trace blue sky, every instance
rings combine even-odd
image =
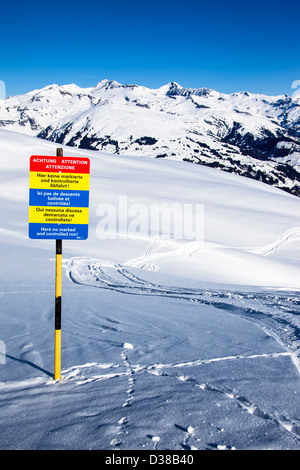
[[[175,81],[185,87],[208,87],[226,93],[242,91],[272,95],[293,93],[292,82],[300,79],[300,36],[299,32],[300,2],[266,0],[246,2],[209,0],[161,1],[156,0],[146,3],[134,0],[76,1],[53,0],[49,2],[11,0],[1,4],[0,43],[0,79],[6,83],[6,96],[20,94],[55,83],[62,84],[75,83],[82,87],[94,86],[103,79],[113,79],[123,83],[132,83],[152,88],[157,88],[171,81]]]

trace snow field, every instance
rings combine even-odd
[[[0,302],[1,340],[5,345],[5,361],[0,361],[1,449],[110,449],[172,450],[300,449],[299,378],[299,251],[300,203],[299,199],[259,183],[198,166],[129,157],[118,157],[64,148],[64,155],[91,157],[90,224],[88,241],[63,243],[62,336],[62,381],[53,381],[54,292],[55,242],[30,240],[27,235],[28,211],[28,163],[31,154],[55,155],[56,145],[11,132],[0,130],[1,168],[1,225],[0,230],[1,272]],[[200,242],[162,238],[150,239],[144,230],[133,237],[99,240],[97,207],[104,202],[117,205],[119,194],[127,196],[129,203],[140,203],[147,207],[156,202],[202,203],[205,207],[205,238]]]

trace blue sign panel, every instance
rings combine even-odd
[[[29,205],[36,206],[51,206],[74,207],[89,207],[89,191],[69,191],[67,190],[63,191],[32,189],[30,189],[29,198]]]
[[[60,239],[79,240],[83,240],[88,238],[88,224],[74,224],[70,227],[62,224],[59,226],[56,224],[31,223],[29,226],[29,238],[40,239]]]

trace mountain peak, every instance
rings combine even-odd
[[[108,89],[109,88],[113,88],[123,86],[115,80],[103,79],[96,85],[96,88],[104,88]]]
[[[120,83],[115,80],[104,79],[97,84],[95,88],[100,89],[105,89],[105,90],[117,88],[130,88],[137,87],[137,85],[123,84]]]
[[[183,87],[176,82],[172,81],[173,82],[170,82],[165,85],[164,85],[158,89],[160,91],[165,94],[168,94],[175,91],[176,90],[181,90]]]

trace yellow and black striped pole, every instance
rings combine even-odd
[[[54,353],[54,379],[56,380],[61,378],[61,305],[62,283],[62,240],[57,238],[56,243],[56,265],[55,288],[55,330]],[[63,157],[63,148],[57,148],[56,155]]]
[[[62,240],[56,240],[56,274],[55,297],[55,349],[54,372],[54,379],[61,379],[61,300],[62,268]]]

